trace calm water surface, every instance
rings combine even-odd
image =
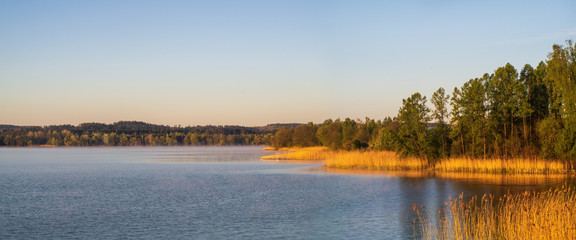
[[[260,156],[271,154],[258,147],[134,147],[130,148],[0,148],[0,239],[407,239],[414,239],[411,223],[416,217],[412,209],[413,204],[422,204],[433,210],[441,207],[450,196],[490,193],[497,194],[529,190],[541,190],[574,181],[562,177],[524,178],[520,180],[503,179],[492,176],[455,177],[451,176],[415,176],[408,174],[373,174],[325,171],[316,164],[293,164],[259,161]]]

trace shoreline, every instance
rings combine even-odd
[[[410,157],[406,158],[400,158],[395,152],[387,151],[338,151],[330,150],[324,147],[309,147],[305,148],[282,148],[273,150],[284,152],[284,153],[275,154],[262,157],[261,160],[296,161],[305,161],[322,162],[324,168],[380,171],[423,171],[433,173],[469,173],[498,174],[502,175],[517,174],[529,175],[536,174],[561,174],[569,176],[576,173],[574,169],[570,169],[563,163],[559,161],[539,159],[511,158],[512,159],[485,159],[453,158],[441,159],[431,165],[425,160]],[[266,150],[271,150],[273,149],[267,146]]]

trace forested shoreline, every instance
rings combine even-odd
[[[112,124],[94,123],[84,123],[77,126],[69,125],[45,126],[22,126],[0,125],[0,146],[11,146],[15,147],[30,146],[153,146],[202,145],[270,145],[272,135],[281,127],[292,127],[299,124],[272,124],[261,127],[223,126],[192,126],[184,127],[178,126],[172,127],[133,121],[121,121]]]
[[[439,88],[431,97],[432,109],[428,107],[427,98],[419,93],[415,93],[403,101],[396,117],[379,120],[370,119],[360,120],[345,119],[327,120],[321,124],[311,123],[290,128],[283,128],[277,131],[272,140],[272,145],[277,148],[292,147],[324,146],[334,150],[385,150],[394,151],[402,157],[415,157],[426,160],[431,164],[440,159],[455,158],[482,159],[496,158],[505,160],[515,158],[561,160],[571,169],[575,168],[576,158],[576,45],[567,40],[567,46],[554,45],[546,61],[541,61],[535,68],[527,63],[520,71],[510,64],[498,68],[492,73],[486,73],[480,77],[471,79],[448,95],[444,88]]]
[[[432,108],[428,108],[427,97],[417,92],[403,100],[397,115],[380,120],[370,119],[329,119],[320,124],[274,124],[263,127],[217,126],[173,127],[137,122],[119,122],[112,124],[86,123],[75,126],[70,125],[35,127],[0,125],[0,146],[148,146],[197,145],[270,145],[277,148],[294,147],[325,146],[333,150],[383,150],[394,151],[402,157],[417,157],[433,164],[436,160],[456,157],[489,159],[494,158],[504,159],[517,158],[562,160],[574,169],[576,162],[576,44],[567,40],[567,46],[554,45],[546,60],[534,67],[526,63],[519,72],[511,63],[498,68],[493,72],[469,80],[449,93],[443,88],[439,88],[430,99]]]

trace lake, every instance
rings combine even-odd
[[[444,205],[450,196],[491,193],[496,195],[529,190],[542,190],[564,184],[574,184],[574,179],[561,176],[533,176],[507,177],[488,175],[425,174],[419,173],[327,170],[314,163],[295,163],[258,160],[261,156],[272,154],[261,147],[128,147],[108,148],[95,147],[91,148],[0,148],[0,239],[414,239],[411,222],[417,217],[412,210],[413,204],[424,205],[433,212]]]

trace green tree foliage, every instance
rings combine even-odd
[[[272,146],[278,149],[280,148],[287,147],[291,147],[293,142],[292,138],[293,136],[293,129],[285,127],[283,127],[276,132],[272,141]]]
[[[497,69],[487,85],[488,98],[490,101],[489,127],[495,137],[495,148],[499,151],[495,152],[502,157],[508,157],[514,142],[512,141],[514,134],[514,116],[517,111],[517,107],[515,93],[518,74],[516,70],[511,64],[507,63],[505,66]]]
[[[397,131],[395,131],[387,126],[385,127],[380,128],[378,133],[371,142],[370,147],[374,150],[379,150],[394,151],[398,148],[396,146],[398,142]]]
[[[452,140],[451,155],[455,156],[464,155],[465,153],[465,148],[464,135],[466,131],[466,126],[463,120],[463,105],[462,101],[461,92],[459,88],[454,88],[450,103],[452,108],[451,118],[450,123],[451,126],[450,137]]]
[[[554,124],[542,124],[540,128],[540,135],[551,134],[555,133],[558,140],[554,146],[555,152],[555,157],[566,160],[573,168],[576,163],[576,49],[576,45],[570,41],[566,41],[568,46],[553,45],[553,51],[548,55],[546,74],[545,80],[549,85],[551,89],[551,117],[562,123],[561,130],[557,132],[547,126]]]
[[[393,149],[404,155],[410,155],[430,157],[446,155],[476,158],[498,157],[507,158],[520,156],[529,157],[541,156],[552,159],[564,159],[573,169],[576,164],[576,50],[576,45],[569,41],[566,47],[555,45],[546,62],[540,62],[535,70],[531,65],[525,65],[519,73],[510,63],[496,69],[493,74],[485,74],[480,78],[471,79],[459,88],[455,88],[450,99],[451,111],[450,124],[446,125],[449,133],[450,150],[446,150],[441,143],[441,133],[446,129],[439,129],[444,121],[443,115],[446,98],[442,90],[435,91],[431,101],[435,108],[431,115],[436,125],[431,132],[432,140],[427,147],[433,149],[423,155],[424,143],[422,123],[427,121],[415,121],[418,117],[412,113],[418,104],[414,104],[414,98],[425,99],[417,94],[404,101],[397,117],[400,127],[398,131],[381,130],[371,145],[376,149]]]
[[[328,118],[318,129],[317,136],[323,146],[325,146],[331,149],[341,149],[343,145],[342,142],[342,122],[338,119],[334,121]]]
[[[319,140],[316,136],[317,128],[312,122],[309,122],[309,123],[305,125],[301,125],[294,128],[292,143],[293,146],[301,147],[305,147],[316,146],[319,144]]]
[[[477,157],[479,156],[486,157],[487,139],[487,121],[486,117],[487,113],[486,102],[486,84],[484,84],[490,80],[490,75],[486,74],[481,78],[471,79],[462,86],[460,90],[461,93],[460,106],[462,124],[466,126],[466,131],[461,134],[465,148],[464,155],[471,157]]]
[[[448,107],[449,96],[445,92],[444,88],[439,88],[432,96],[431,101],[434,106],[434,110],[432,112],[432,119],[436,121],[436,125],[433,132],[433,144],[436,150],[435,155],[441,158],[447,158],[449,151],[449,126],[446,122],[446,118],[448,117],[448,112],[447,105]]]
[[[400,123],[400,127],[398,131],[398,136],[397,151],[403,156],[416,156],[425,159],[429,159],[428,138],[429,132],[426,126],[429,120],[429,113],[430,111],[426,105],[426,97],[421,95],[420,93],[415,93],[410,97],[402,100],[402,106],[400,109],[396,120]]]
[[[350,150],[354,148],[354,144],[357,130],[357,123],[349,118],[346,118],[342,123],[342,147],[347,150]]]
[[[538,131],[540,134],[541,148],[541,152],[543,157],[549,159],[554,159],[558,158],[557,152],[561,149],[556,148],[557,144],[559,141],[560,134],[562,130],[562,124],[561,120],[556,118],[552,116],[549,116],[539,122],[538,127]]]
[[[524,69],[521,71],[520,80],[522,83],[527,85],[528,93],[528,102],[532,110],[529,116],[529,126],[530,130],[528,134],[530,139],[531,144],[537,147],[539,143],[538,140],[537,131],[535,131],[537,123],[539,122],[548,116],[550,112],[551,90],[549,85],[546,80],[546,74],[547,68],[546,64],[542,60],[535,70],[530,65],[526,65]]]
[[[296,124],[280,125],[270,125],[262,127],[218,126],[170,127],[139,122],[119,122],[114,124],[86,123],[75,126],[68,125],[37,127],[27,127],[13,126],[0,128],[0,146],[36,146],[40,145],[61,146],[140,146],[144,145],[155,146],[165,145],[169,146],[178,145],[256,145],[271,144],[272,135],[282,126],[297,126]]]

